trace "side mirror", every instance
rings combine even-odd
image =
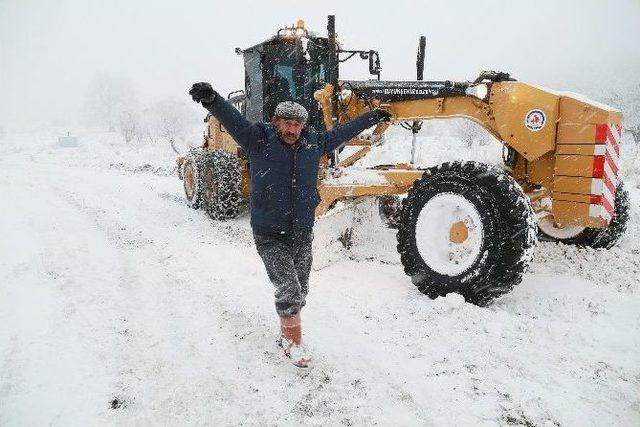
[[[369,52],[369,71],[371,75],[376,75],[378,80],[380,80],[380,73],[381,71],[379,55],[377,51],[371,50]]]

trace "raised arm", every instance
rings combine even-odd
[[[258,138],[256,133],[260,131],[258,127],[253,123],[247,120],[236,108],[224,99],[213,89],[209,83],[202,82],[194,84],[189,93],[194,101],[202,104],[213,116],[217,118],[224,127],[234,139],[245,151],[250,152],[255,148]]]
[[[320,137],[324,140],[325,146],[325,152],[329,153],[337,149],[366,129],[367,129],[375,125],[382,120],[389,120],[390,114],[384,110],[376,109],[363,114],[352,120],[341,125],[335,127],[329,131],[321,134]]]

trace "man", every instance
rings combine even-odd
[[[320,201],[317,185],[320,156],[339,148],[356,135],[381,121],[390,120],[390,114],[386,110],[377,109],[366,113],[351,121],[326,132],[318,132],[312,127],[306,125],[308,114],[304,107],[292,101],[281,102],[277,106],[271,123],[253,123],[244,118],[240,112],[214,91],[210,84],[202,82],[194,84],[189,93],[195,101],[200,103],[220,122],[247,154],[249,158],[252,190],[250,199],[251,223],[257,250],[263,261],[269,278],[275,288],[275,307],[280,318],[281,328],[280,344],[296,366],[307,367],[310,359],[302,345],[300,314],[308,292],[308,283],[312,260],[312,249],[314,212]]]

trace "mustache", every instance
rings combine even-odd
[[[281,137],[295,137],[299,136],[295,133],[293,132],[282,131],[278,131]]]

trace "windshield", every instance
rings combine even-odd
[[[285,100],[297,100],[297,95],[296,86],[294,78],[294,70],[292,66],[288,65],[276,64],[274,68],[274,76],[272,92],[278,99]]]

